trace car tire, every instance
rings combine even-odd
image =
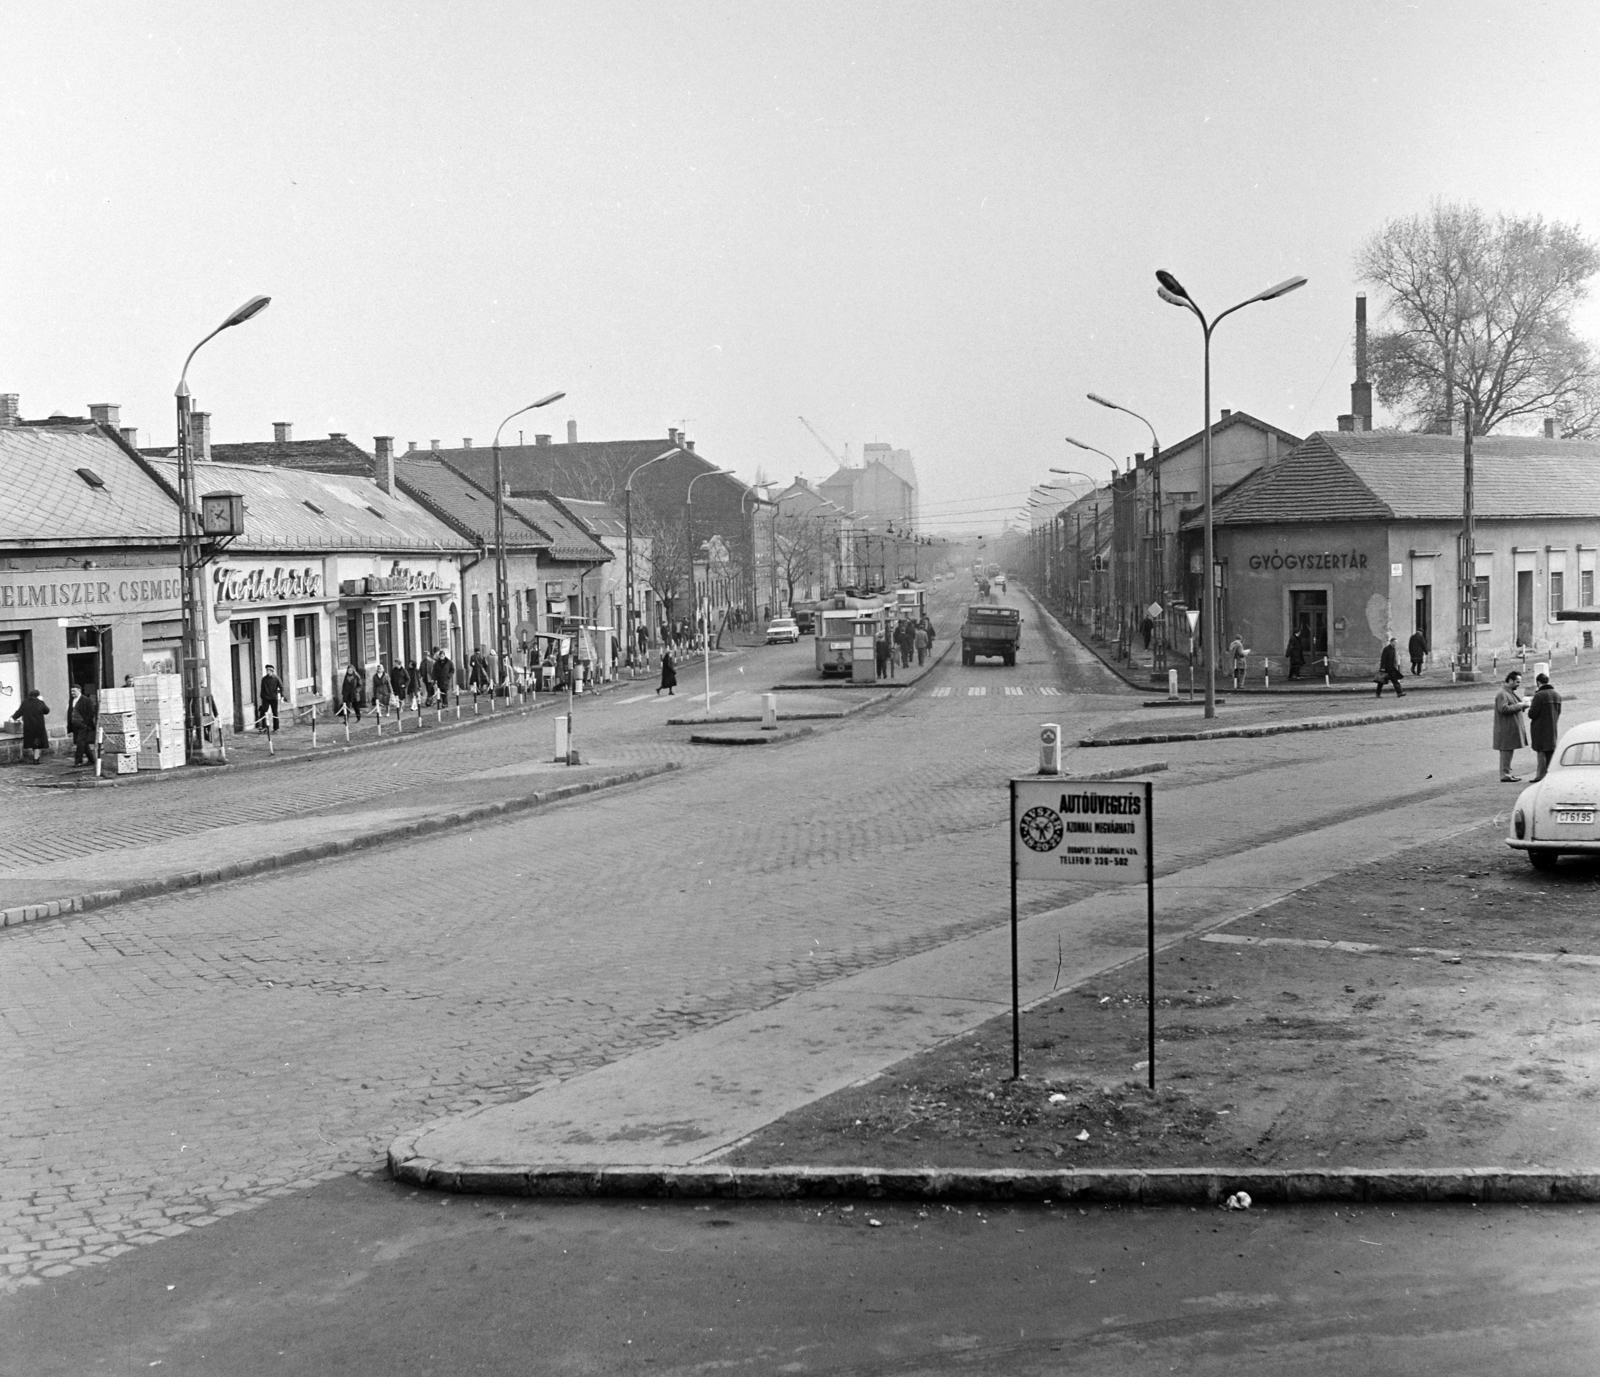
[[[1534,869],[1543,872],[1551,871],[1555,868],[1560,858],[1560,853],[1555,851],[1530,849],[1527,853],[1529,861]]]

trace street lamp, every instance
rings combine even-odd
[[[510,646],[509,593],[504,531],[504,488],[500,441],[501,431],[509,420],[528,411],[546,406],[564,397],[565,392],[557,391],[515,410],[502,421],[495,431],[493,446],[494,520],[496,590],[496,637],[497,679],[503,683],[507,678]]]
[[[1139,413],[1095,393],[1086,393],[1087,399],[1103,407],[1129,414],[1145,424],[1150,433],[1152,442],[1151,465],[1152,538],[1154,546],[1154,567],[1155,597],[1162,607],[1166,607],[1165,588],[1164,525],[1162,508],[1159,439],[1150,421]],[[1158,667],[1165,667],[1165,630],[1158,635],[1157,644]]]
[[[636,634],[634,604],[634,570],[633,539],[631,519],[631,498],[633,477],[648,466],[671,457],[680,452],[680,447],[674,446],[630,471],[625,482],[625,554],[626,653],[630,672],[636,666]]]
[[[1120,471],[1118,461],[1104,451],[1069,436],[1064,437],[1066,442],[1080,449],[1098,454],[1108,459],[1112,466],[1113,475]]]
[[[178,449],[180,529],[180,572],[182,587],[182,667],[186,722],[186,757],[192,762],[204,756],[204,712],[211,703],[209,650],[202,579],[203,553],[201,548],[203,533],[196,501],[194,463],[190,442],[191,397],[186,379],[188,367],[201,347],[220,332],[251,319],[268,305],[271,298],[260,294],[249,299],[191,349],[185,361],[175,393]]]
[[[1204,565],[1200,631],[1206,661],[1204,717],[1215,717],[1215,594],[1211,424],[1210,415],[1210,346],[1212,333],[1222,319],[1248,305],[1278,298],[1305,285],[1307,277],[1295,276],[1278,283],[1223,311],[1210,321],[1174,275],[1164,270],[1157,270],[1158,296],[1170,304],[1188,309],[1202,325],[1204,350],[1204,417],[1202,435],[1202,493],[1204,505]]]
[[[702,478],[731,475],[733,471],[728,469],[712,469],[696,475],[690,479],[686,489],[685,509],[690,600],[691,628],[696,626],[698,619],[698,600],[694,577],[694,555],[692,513],[692,488]],[[709,625],[710,561],[708,552],[708,609],[705,626],[702,632],[705,692],[705,709],[708,719],[710,712],[709,645]]]

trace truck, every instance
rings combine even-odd
[[[982,603],[967,605],[960,631],[963,665],[972,666],[980,656],[1001,658],[1006,666],[1014,666],[1021,641],[1021,614],[1018,608]]]

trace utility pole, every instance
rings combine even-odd
[[[1459,547],[1459,676],[1469,680],[1476,680],[1476,629],[1477,619],[1474,490],[1473,419],[1470,400],[1463,405],[1463,526]]]

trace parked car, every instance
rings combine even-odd
[[[1575,726],[1562,736],[1546,776],[1522,790],[1512,811],[1508,846],[1525,852],[1534,869],[1551,869],[1563,854],[1600,854],[1600,741],[1600,719]]]
[[[786,643],[793,644],[799,641],[801,634],[797,621],[791,617],[779,617],[771,620],[768,624],[766,634],[766,644]]]

